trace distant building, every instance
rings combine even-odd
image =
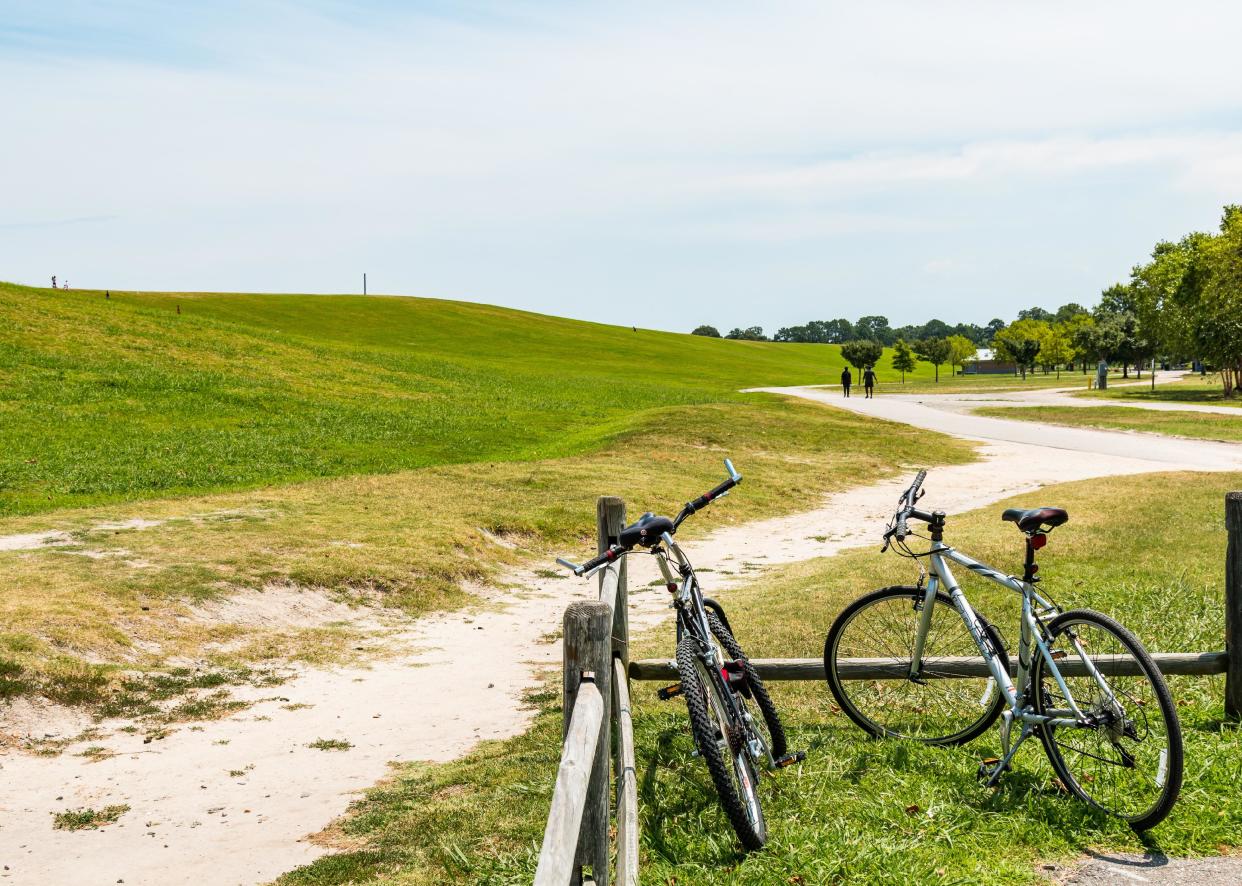
[[[964,365],[962,373],[966,375],[985,374],[1013,374],[1017,372],[1016,364],[997,360],[993,349],[981,348],[976,350],[975,356]]]

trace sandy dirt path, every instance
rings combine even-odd
[[[343,813],[352,797],[385,776],[389,761],[452,759],[484,739],[514,735],[530,721],[520,699],[559,658],[559,643],[552,639],[567,601],[589,595],[592,585],[574,580],[546,578],[527,570],[507,577],[509,592],[483,591],[487,602],[475,610],[428,617],[406,626],[397,638],[414,646],[416,653],[363,667],[307,671],[283,686],[254,694],[270,697],[235,717],[183,729],[151,745],[123,732],[91,742],[117,754],[95,763],[74,755],[81,745],[54,759],[11,752],[0,757],[0,882],[30,884],[80,883],[221,886],[263,883],[328,851],[307,839]],[[928,506],[959,512],[1052,483],[1094,477],[1180,469],[1242,469],[1242,446],[1220,448],[1189,441],[1134,459],[1134,437],[1097,431],[1064,446],[1065,429],[1014,422],[1024,438],[1012,441],[982,425],[956,426],[965,416],[890,399],[858,400],[847,406],[985,441],[979,463],[935,469],[928,483]],[[904,476],[830,496],[807,512],[716,532],[687,546],[697,565],[711,568],[711,593],[755,579],[767,567],[873,544],[907,480]],[[667,600],[661,589],[644,587],[658,576],[649,557],[631,563],[634,626],[653,625],[665,616]],[[128,804],[120,822],[98,831],[53,831],[52,814],[70,808]],[[319,738],[348,740],[350,750],[325,752],[308,746]],[[830,396],[813,388],[785,392],[818,400]],[[923,412],[953,420],[925,423]]]
[[[1110,407],[1142,409],[1151,411],[1212,413],[1242,418],[1242,407],[1207,403],[1202,404],[1154,401],[1150,402],[1077,396],[1083,389],[1082,385],[1051,389],[1035,389],[1016,391],[984,391],[969,393],[908,395],[888,392],[881,395],[884,399],[897,398],[919,402],[932,408],[957,412],[966,412],[974,409],[990,407],[1046,406],[1071,407],[1077,408]],[[1178,371],[1157,375],[1157,385],[1176,382],[1189,373]],[[1121,388],[1148,388],[1150,380],[1111,383],[1110,390]],[[1073,381],[1067,375],[1067,382]]]

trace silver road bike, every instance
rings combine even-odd
[[[830,690],[845,714],[874,737],[903,737],[937,745],[960,745],[982,734],[1000,717],[1001,757],[983,760],[978,775],[987,786],[996,784],[1025,740],[1038,735],[1056,775],[1055,785],[1094,806],[1127,820],[1135,830],[1147,830],[1165,818],[1176,801],[1182,783],[1183,749],[1180,725],[1165,679],[1137,637],[1109,616],[1085,609],[1062,611],[1040,591],[1036,552],[1046,545],[1048,532],[1069,520],[1067,512],[1060,508],[1008,509],[1001,515],[1025,536],[1024,572],[1020,580],[975,560],[944,543],[945,513],[916,508],[927,472],[921,471],[902,497],[884,538],[884,551],[892,545],[906,556],[928,560],[927,582],[921,569],[918,585],[882,588],[854,601],[835,621],[825,642],[824,664]],[[1000,632],[972,608],[949,566],[950,561],[1021,596],[1021,614],[1017,662],[1010,659]],[[927,524],[930,548],[917,554],[909,548],[910,519]]]

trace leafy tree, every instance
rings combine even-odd
[[[825,341],[829,343],[843,343],[856,337],[854,326],[847,320],[842,318],[824,322]]]
[[[1062,366],[1070,361],[1074,354],[1074,347],[1066,324],[1057,323],[1047,327],[1040,345],[1039,356],[1045,367],[1045,374],[1049,366],[1055,366],[1059,379]]]
[[[1112,318],[1112,330],[1121,329],[1122,336],[1113,353],[1113,358],[1122,363],[1123,371],[1123,378],[1128,378],[1128,366],[1141,360],[1148,351],[1147,341],[1142,337],[1136,312],[1138,305],[1135,291],[1129,284],[1116,283],[1101,293],[1101,301],[1094,312],[1097,324],[1107,318]]]
[[[886,344],[890,344],[895,340],[895,336],[886,317],[877,315],[861,317],[854,326],[855,338],[861,340],[870,340]]]
[[[958,333],[947,338],[950,348],[948,361],[952,366],[964,368],[966,362],[974,358],[977,350],[975,342],[971,339]]]
[[[1054,319],[1054,315],[1050,312],[1043,308],[1036,306],[1020,311],[1018,316],[1019,320],[1031,320],[1041,322],[1047,322]]]
[[[1061,306],[1056,312],[1053,319],[1057,323],[1063,323],[1077,316],[1088,314],[1088,310],[1076,302],[1071,302]]]
[[[891,364],[893,368],[901,373],[902,385],[906,373],[914,372],[916,365],[916,359],[908,344],[902,339],[898,339],[894,345],[894,353],[891,359]]]
[[[1080,313],[1060,322],[1069,338],[1073,352],[1070,359],[1081,364],[1081,371],[1085,374],[1087,370],[1087,360],[1096,358],[1091,338],[1094,322],[1089,313]]]
[[[719,332],[714,326],[708,325],[700,325],[692,331],[691,335],[695,335],[719,338],[721,337]]]
[[[1017,365],[1024,380],[1028,370],[1033,368],[1041,346],[1046,324],[1039,321],[1028,319],[1021,319],[997,333],[993,339],[993,346],[999,358]]]
[[[868,366],[875,366],[881,358],[883,353],[883,346],[880,342],[868,340],[854,340],[841,345],[841,356],[860,373]]]
[[[745,329],[737,328],[733,329],[724,337],[728,339],[758,341],[767,341],[766,337],[763,333],[762,327],[754,326]]]
[[[1194,330],[1205,357],[1216,365],[1220,373],[1225,398],[1233,397],[1242,385],[1242,206],[1232,205],[1225,207],[1220,227],[1220,234],[1202,242],[1202,283],[1193,313]]]
[[[979,342],[982,344],[989,344],[994,340],[996,333],[1005,328],[1007,324],[998,318],[994,318],[983,329],[984,338]]]
[[[939,366],[949,360],[952,350],[950,343],[945,338],[929,338],[914,343],[914,351],[922,360],[931,363],[935,366],[935,380],[938,384]]]
[[[1125,324],[1121,316],[1114,314],[1103,314],[1098,318],[1093,318],[1093,322],[1087,328],[1087,350],[1097,359],[1112,363],[1122,351],[1126,334]]]

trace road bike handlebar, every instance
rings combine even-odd
[[[888,546],[890,538],[895,537],[899,542],[904,540],[910,533],[907,523],[908,517],[913,516],[919,519],[930,519],[930,514],[925,518],[922,512],[915,510],[914,505],[922,495],[921,487],[927,475],[927,470],[919,470],[911,486],[904,492],[899,500],[899,507],[895,516],[894,525],[884,534],[884,551]]]

